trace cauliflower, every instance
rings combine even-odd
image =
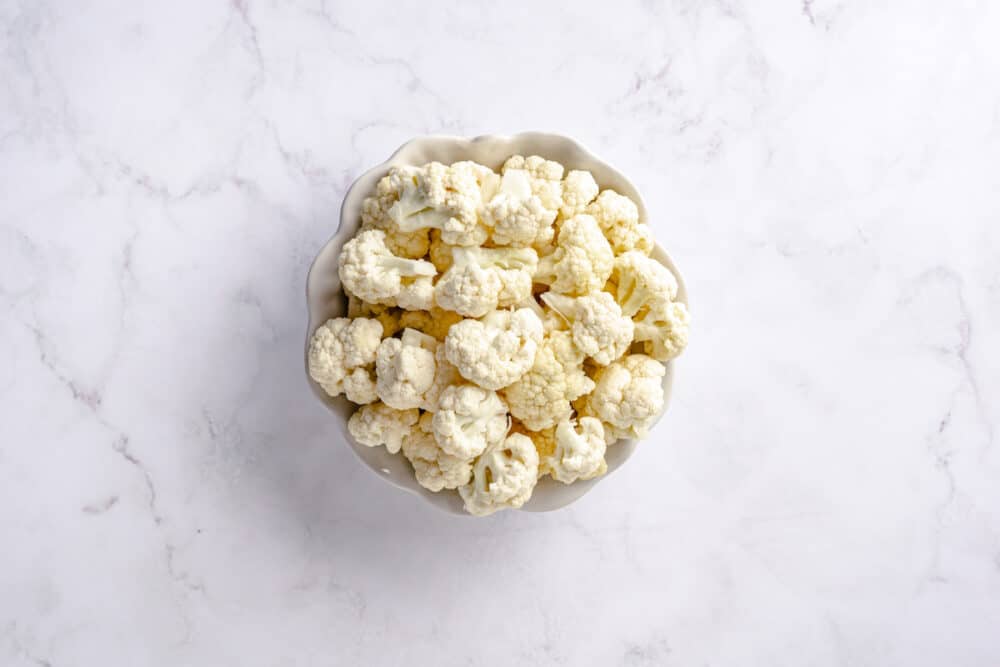
[[[667,361],[679,355],[687,345],[690,318],[686,306],[680,302],[655,301],[641,317],[635,320],[635,340],[642,343],[646,354],[660,361]]]
[[[432,424],[432,429],[438,445],[446,454],[471,459],[481,454],[488,445],[503,439],[509,427],[507,408],[494,391],[487,390],[475,385],[463,384],[448,387],[441,393]]]
[[[594,387],[594,383],[583,369],[584,355],[574,343],[570,331],[551,331],[548,336],[547,346],[553,351],[556,358],[565,370],[567,389],[567,395],[571,401],[575,400],[580,396],[591,392]]]
[[[376,356],[377,379],[376,388],[384,402],[400,409],[417,408],[432,412],[437,411],[440,394],[450,386],[464,383],[464,379],[447,359],[444,346],[438,339],[412,328],[405,328],[401,339],[385,339],[379,346]],[[406,315],[420,313],[425,311],[407,311]]]
[[[445,339],[445,352],[448,359],[466,379],[486,389],[499,390],[516,381],[531,368],[543,331],[542,323],[530,309],[523,308],[513,311],[495,311],[480,320],[464,320],[452,326]]]
[[[544,243],[536,243],[532,246],[538,254],[539,258],[543,258],[554,253],[556,249],[556,237],[554,236]],[[555,226],[554,229],[558,229]]]
[[[386,245],[393,254],[406,258],[420,258],[427,254],[429,243],[427,229],[408,232],[400,231],[387,212],[398,199],[406,171],[394,168],[388,175],[378,181],[375,196],[368,197],[363,201],[361,214],[362,230],[377,229],[386,232]]]
[[[594,383],[583,370],[582,363],[585,356],[573,345],[570,332],[555,331],[548,333],[538,349],[531,369],[503,391],[512,416],[518,419],[528,430],[537,431],[549,428],[571,416],[572,411],[571,402],[593,390]]]
[[[378,396],[385,404],[400,410],[420,407],[424,402],[424,395],[433,385],[435,374],[435,352],[439,343],[435,339],[413,329],[404,329],[401,338],[385,338],[378,347],[375,361],[377,378],[376,389]]]
[[[452,264],[452,251],[454,246],[448,245],[441,240],[441,231],[436,229],[431,231],[428,255],[429,259],[440,273],[444,273]]]
[[[439,492],[444,489],[456,489],[468,483],[472,476],[472,467],[473,459],[453,456],[445,453],[438,445],[433,433],[433,416],[429,413],[424,413],[419,420],[417,429],[413,429],[403,440],[402,451],[413,467],[418,484],[433,492]]]
[[[401,189],[398,199],[388,210],[388,214],[401,232],[412,232],[420,230],[440,229],[442,241],[450,244],[468,246],[477,246],[482,244],[488,236],[488,229],[479,221],[479,212],[482,207],[483,186],[479,179],[482,172],[469,166],[474,163],[458,163],[451,168],[435,161],[420,168],[406,167],[397,169],[403,173],[400,179]]]
[[[452,252],[453,264],[440,279],[434,289],[434,299],[440,307],[468,317],[481,317],[499,307],[511,306],[531,295],[532,277],[537,267],[537,254],[531,248],[467,248],[455,247]]]
[[[365,224],[361,226],[360,231],[375,230],[383,231],[386,236],[386,246],[392,254],[403,258],[414,259],[422,258],[428,253],[429,245],[429,236],[426,230],[419,230],[415,232],[405,233],[398,230],[391,221],[385,222],[386,226],[380,226]]]
[[[370,447],[385,445],[387,451],[394,454],[400,451],[403,441],[417,423],[420,415],[417,409],[400,410],[394,409],[380,402],[376,402],[362,407],[353,413],[348,422],[348,430],[358,443]]]
[[[532,441],[539,459],[539,465],[538,476],[540,477],[550,473],[549,461],[556,448],[555,437],[555,428],[553,427],[537,431],[533,431],[529,430],[515,421],[513,421],[512,432],[520,433],[528,437]]]
[[[369,304],[354,296],[349,294],[348,299],[347,315],[349,319],[362,318],[369,318],[378,320],[383,325],[382,337],[392,336],[402,328],[401,321],[401,313],[406,313],[411,311],[400,311],[400,309],[382,304]]]
[[[664,393],[662,382],[666,370],[664,365],[646,355],[632,354],[599,370],[595,376],[596,388],[587,398],[583,413],[597,417],[604,423],[607,435],[616,440],[622,438],[643,438],[647,433],[648,429],[664,407]]]
[[[421,409],[430,412],[438,412],[440,397],[444,390],[452,386],[463,384],[464,380],[455,366],[447,360],[444,344],[439,344],[435,353],[435,372],[433,381],[430,387],[424,394]]]
[[[547,462],[552,478],[565,484],[569,484],[579,480],[586,480],[605,474],[608,468],[605,461],[606,443],[603,425],[598,419],[590,417],[581,417],[576,425],[570,420],[561,421],[555,429],[555,450]]]
[[[361,369],[357,368],[343,378],[343,392],[349,401],[359,405],[363,405],[377,401],[377,394],[371,372],[370,368]]]
[[[530,498],[538,478],[539,458],[532,440],[525,435],[513,433],[505,439],[489,445],[475,462],[471,482],[459,488],[459,492],[465,503],[465,510],[476,516],[485,516],[505,508],[519,508]]]
[[[375,383],[371,375],[371,365],[375,362],[376,354],[382,332],[382,326],[377,320],[362,318],[351,319],[337,318],[329,320],[319,327],[311,338],[308,353],[308,373],[331,397],[344,393],[350,401],[360,404],[367,404],[376,400]]]
[[[612,190],[605,190],[586,208],[586,212],[596,219],[616,255],[632,250],[638,250],[648,255],[652,250],[654,243],[650,228],[639,221],[638,208],[632,200]]]
[[[492,235],[493,241],[499,245],[530,246],[537,243],[545,243],[552,239],[553,232],[552,225],[556,217],[556,210],[544,206],[541,199],[532,193],[532,177],[526,169],[506,169],[501,180],[500,191],[489,201],[484,210],[484,218],[487,225],[493,228]]]
[[[585,212],[587,205],[597,197],[599,188],[591,173],[587,171],[573,170],[568,173],[563,181],[562,188],[562,205],[560,209],[560,213],[563,219],[568,219]]]
[[[428,311],[418,310],[403,311],[398,320],[398,325],[418,330],[439,340],[443,340],[452,325],[462,320],[462,316],[454,312],[434,307]]]
[[[616,299],[625,315],[632,317],[651,304],[658,301],[674,301],[678,292],[678,283],[673,274],[661,263],[637,251],[628,251],[615,258],[612,279]]]
[[[396,298],[396,305],[404,310],[426,310],[432,308],[434,303],[434,285],[430,279],[417,279],[403,286]]]
[[[612,272],[615,259],[611,247],[594,218],[588,215],[578,215],[564,222],[561,226],[555,251],[551,254],[541,258],[534,276],[535,282],[547,284],[556,292],[574,295],[583,295],[603,288]]]
[[[501,176],[488,167],[473,161],[461,161],[452,164],[450,168],[453,172],[457,172],[469,175],[478,184],[480,191],[480,201],[484,203],[490,200],[499,191],[501,180]]]
[[[391,254],[385,242],[385,231],[371,229],[360,233],[344,245],[339,258],[339,276],[346,292],[372,304],[399,305],[408,309],[426,310],[432,306],[433,294],[432,279],[437,273],[433,265],[427,261],[401,258]]]
[[[527,173],[532,194],[538,197],[543,207],[552,211],[558,211],[562,205],[562,185],[561,181],[564,171],[563,166],[556,162],[547,160],[537,155],[528,157],[516,155],[509,158],[501,168],[501,172],[504,176],[511,170],[523,170]]]
[[[546,291],[541,298],[545,303],[572,324],[571,331],[574,344],[588,357],[598,364],[604,366],[621,357],[632,343],[634,331],[634,325],[632,320],[622,315],[620,308],[612,296],[606,292],[599,292],[575,298]]]

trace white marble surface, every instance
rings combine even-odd
[[[1000,5],[988,2],[577,2],[558,10],[527,3],[398,4],[386,2],[52,2],[0,1],[0,570],[0,664],[12,667],[90,665],[365,665],[992,666],[1000,664],[1000,96]],[[558,130],[576,137],[631,175],[646,196],[657,232],[686,273],[696,320],[692,345],[681,362],[672,411],[630,463],[572,508],[547,515],[509,513],[479,522],[442,515],[374,478],[332,435],[329,415],[308,394],[301,367],[305,269],[331,231],[345,186],[413,134],[440,132],[469,135],[524,129]]]

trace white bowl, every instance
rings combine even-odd
[[[602,190],[609,188],[629,197],[637,204],[641,221],[647,221],[647,212],[638,191],[621,173],[596,157],[574,140],[558,135],[531,132],[506,137],[491,135],[469,138],[445,136],[430,136],[413,139],[396,150],[387,161],[367,171],[354,182],[346,194],[341,209],[339,226],[335,234],[320,251],[312,264],[307,281],[308,323],[306,349],[313,332],[328,319],[346,315],[346,299],[341,289],[337,263],[342,246],[359,231],[362,199],[374,192],[377,182],[393,166],[406,165],[419,166],[435,160],[447,164],[463,160],[472,160],[497,170],[510,155],[539,155],[563,164],[567,170],[578,169],[590,171]],[[342,397],[331,398],[306,374],[314,395],[336,415],[334,421],[345,441],[363,462],[385,480],[398,488],[411,492],[444,511],[465,516],[461,499],[455,491],[432,493],[419,485],[407,460],[400,454],[389,454],[384,447],[369,448],[356,442],[345,427],[356,406]],[[521,509],[528,511],[550,511],[566,506],[585,494],[606,476],[566,485],[547,477],[540,479],[531,498]],[[608,475],[622,465],[634,452],[638,441],[622,440],[607,449]],[[687,295],[681,275],[665,251],[657,244],[652,256],[670,269],[676,277],[680,286],[678,299],[686,303]],[[675,363],[670,361],[663,381],[666,409],[670,396]]]

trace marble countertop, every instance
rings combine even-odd
[[[1000,663],[1000,116],[1000,7],[996,3],[723,1],[528,3],[338,3],[333,0],[134,3],[0,1],[0,535],[0,663],[11,667],[93,665],[361,665],[994,666]],[[444,515],[376,479],[335,437],[329,414],[310,395],[302,372],[305,273],[313,255],[331,234],[346,186],[413,135],[504,133],[530,128],[574,136],[631,176],[645,196],[657,234],[685,272],[694,314],[692,345],[680,361],[672,409],[631,461],[570,509],[539,515],[510,512],[480,521]]]

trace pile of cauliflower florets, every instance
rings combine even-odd
[[[342,395],[359,406],[347,426],[358,443],[402,453],[412,464],[418,483],[434,492],[457,489],[470,513],[480,516],[525,504],[539,479],[546,474],[565,484],[605,474],[605,448],[622,438],[642,438],[664,405],[663,363],[681,353],[687,342],[689,317],[672,272],[648,256],[654,247],[650,229],[640,221],[636,203],[612,190],[601,191],[589,171],[564,171],[563,165],[535,156],[514,156],[505,161],[499,173],[473,162],[392,168],[363,205],[361,230],[342,248],[338,271],[348,299],[348,317],[329,320],[314,333],[309,350],[309,375],[331,396]]]

